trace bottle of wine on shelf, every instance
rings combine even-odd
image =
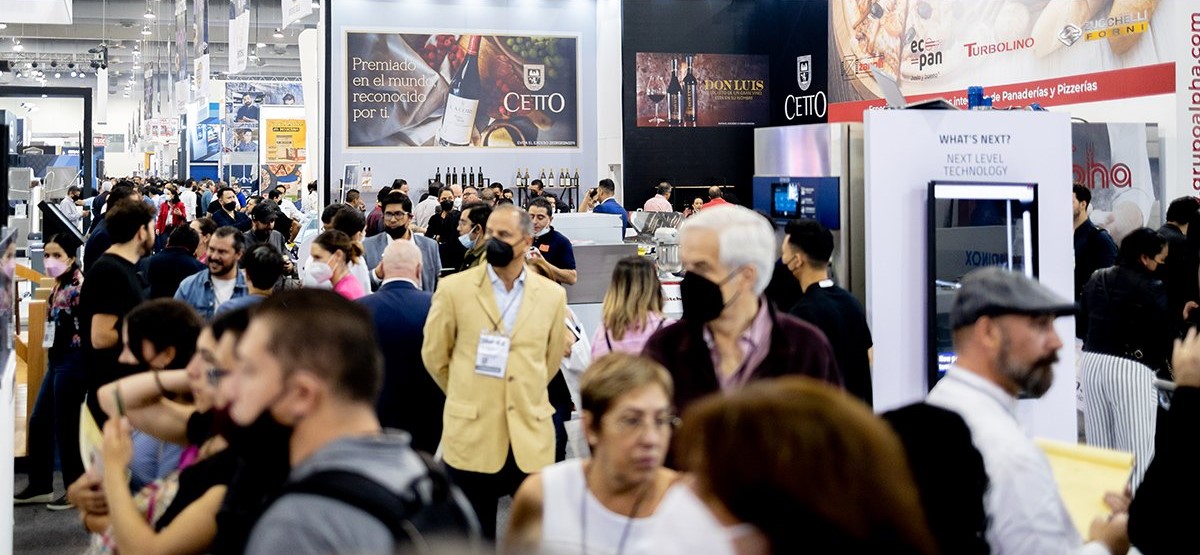
[[[462,172],[459,178],[459,183],[464,186],[468,186],[467,173],[467,168],[462,168]]]
[[[519,187],[523,185],[521,176],[521,172],[520,168],[517,168],[515,176],[514,183]]]
[[[694,56],[690,54],[685,57],[687,67],[686,74],[683,80],[684,103],[683,118],[683,126],[696,127],[697,123],[698,105],[698,94],[697,80],[693,72],[694,60]]]
[[[484,174],[482,170],[482,167],[479,167],[479,170],[476,177],[477,178],[477,182],[481,187],[485,183]]]
[[[441,182],[441,176],[440,167],[437,167],[435,175],[433,181],[436,182]]]
[[[465,58],[462,65],[452,78],[439,133],[440,144],[444,146],[468,146],[471,141],[480,99],[482,95],[478,64],[478,56],[481,36],[471,34]]]
[[[580,185],[580,175],[579,168],[577,167],[573,176],[571,186],[577,189]]]
[[[455,184],[455,174],[453,166],[452,168],[449,168],[446,177],[446,184],[451,185]]]
[[[523,184],[527,187],[528,187],[530,183],[530,179],[529,168],[527,167],[523,175]]]
[[[680,126],[682,122],[683,99],[682,96],[683,91],[678,76],[678,59],[673,57],[672,62],[671,78],[667,88],[667,92],[668,126]]]
[[[468,185],[473,187],[476,186],[475,177],[474,167],[472,167],[469,172],[467,181]]]

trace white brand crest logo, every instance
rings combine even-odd
[[[811,68],[812,58],[811,54],[797,57],[797,77],[799,86],[802,91],[807,91],[811,85],[812,79],[812,66]]]
[[[524,80],[526,88],[532,92],[536,92],[542,89],[545,83],[545,64],[524,64]]]

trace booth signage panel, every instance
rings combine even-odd
[[[636,56],[637,104],[637,127],[714,127],[767,125],[770,118],[770,93],[768,87],[770,57],[758,55],[657,53],[638,52]],[[667,113],[679,109],[670,105],[672,98],[668,93],[673,81],[680,85],[680,107],[686,104],[689,74],[694,81],[695,105],[693,122],[683,118],[672,126]],[[688,67],[687,56],[692,56],[694,67]],[[672,74],[672,61],[678,62],[676,73]]]
[[[347,147],[442,147],[440,133],[453,82],[465,63],[471,34],[447,30],[433,30],[424,32],[397,33],[354,31],[345,33],[345,98],[344,115]],[[479,91],[468,101],[477,101],[476,113],[468,148],[575,148],[579,147],[578,37],[552,34],[525,35],[492,33],[481,35],[477,60],[466,79],[478,79]]]
[[[907,110],[868,112],[865,119],[865,158],[866,180],[864,199],[867,298],[865,305],[875,341],[876,364],[873,371],[876,410],[888,410],[921,400],[927,395],[928,344],[924,332],[927,327],[928,190],[930,181],[969,181],[989,183],[1037,183],[1037,222],[1038,281],[1065,298],[1073,298],[1073,245],[1071,239],[1071,128],[1068,114],[1031,112],[976,112]],[[1060,362],[1054,366],[1055,384],[1041,399],[1024,403],[1019,417],[1037,435],[1069,441],[1076,437],[1074,349],[1066,348],[1058,351]],[[1074,338],[1074,320],[1068,317],[1055,320],[1055,329],[1061,338]]]

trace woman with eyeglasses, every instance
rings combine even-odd
[[[86,527],[101,534],[94,537],[90,553],[116,552],[196,554],[209,552],[216,535],[216,518],[238,463],[223,434],[230,430],[217,387],[233,362],[235,341],[225,340],[248,319],[245,311],[235,311],[221,317],[203,329],[195,340],[195,352],[184,370],[156,369],[119,380],[100,388],[101,406],[111,417],[105,425],[102,448],[103,460],[102,476],[90,483],[76,485],[73,500],[83,513]],[[187,445],[177,470],[132,494],[125,478],[133,454],[131,428],[178,445]],[[129,314],[132,321],[140,309],[168,313],[174,300],[160,300],[145,304]],[[138,346],[130,340],[132,323],[126,326],[126,353]],[[143,343],[142,352],[152,353],[154,347]]]
[[[568,460],[551,466],[525,480],[515,496],[504,546],[507,553],[573,553],[616,554],[642,553],[657,512],[662,504],[678,504],[676,497],[691,495],[686,487],[674,487],[678,474],[663,466],[674,428],[678,422],[671,405],[673,383],[665,368],[647,358],[617,353],[598,359],[582,376],[581,387],[584,432],[592,451],[592,458]],[[718,545],[710,553],[723,553]]]
[[[1080,300],[1077,335],[1084,339],[1080,378],[1084,404],[1084,423],[1086,442],[1091,445],[1135,453],[1135,464],[1130,486],[1135,492],[1154,454],[1159,398],[1154,383],[1156,376],[1170,381],[1169,361],[1173,340],[1179,335],[1174,326],[1188,316],[1188,308],[1179,314],[1170,314],[1166,289],[1161,279],[1160,266],[1164,265],[1169,250],[1166,238],[1154,229],[1140,227],[1125,237],[1120,245],[1117,266],[1095,271],[1084,286]]]

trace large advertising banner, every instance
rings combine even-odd
[[[281,0],[282,22],[282,27],[286,28],[292,24],[306,17],[312,13],[313,7],[311,0]]]
[[[1120,0],[1027,1],[1023,0],[884,0],[869,2],[858,0],[832,0],[830,15],[830,35],[836,67],[830,69],[829,96],[831,121],[861,120],[862,110],[883,105],[882,90],[870,70],[878,68],[895,79],[909,102],[940,96],[965,109],[968,86],[983,85],[997,107],[1038,105],[1052,106],[1171,93],[1175,92],[1174,36],[1168,28],[1183,2],[1143,2]]]
[[[264,193],[269,190],[281,184],[285,185],[291,191],[294,185],[300,182],[302,178],[302,167],[300,164],[288,163],[268,163],[260,165],[259,181],[259,190]]]
[[[580,147],[577,66],[578,37],[538,35],[471,35],[442,32],[402,33],[354,31],[346,33],[346,73],[345,138],[347,147],[451,147],[508,148],[521,147],[576,148]]]
[[[188,82],[188,76],[189,66],[187,52],[187,41],[188,31],[186,13],[186,0],[176,0],[175,6],[174,49],[171,54],[172,60],[172,71],[175,83],[174,90],[175,113],[185,113],[186,105],[190,100],[190,90]]]
[[[770,96],[768,88],[769,56],[754,55],[657,53],[638,52],[636,56],[637,127],[714,127],[767,125],[770,119]]]
[[[266,119],[264,123],[265,137],[265,161],[269,164],[291,163],[296,164],[306,162],[306,122],[302,119]]]
[[[230,19],[229,30],[228,65],[230,74],[236,74],[246,69],[249,51],[249,23],[250,15],[248,9],[248,0],[231,0],[229,12]]]
[[[1118,243],[1133,230],[1145,226],[1157,228],[1164,222],[1166,200],[1158,153],[1162,151],[1159,141],[1157,126],[1140,123],[1072,123],[1072,181],[1083,185],[1092,191],[1090,220],[1109,231]]]

